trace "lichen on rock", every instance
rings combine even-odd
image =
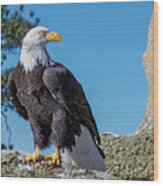
[[[22,159],[22,155],[19,151],[14,151],[2,150],[1,153],[1,176],[4,177],[17,177],[36,178],[60,178],[89,179],[119,179],[115,177],[114,177],[107,173],[108,172],[104,173],[97,171],[92,171],[77,167],[73,167],[73,169],[67,173],[65,171],[64,167],[54,167],[50,168],[48,167],[48,163],[42,160],[43,161],[37,162],[34,166],[33,164],[23,165],[21,159]]]
[[[106,133],[101,135],[103,149],[106,156],[105,160],[105,164],[109,173],[114,176],[118,177],[125,180],[153,180],[154,172],[154,159],[153,144],[154,146],[153,139],[153,134],[151,133],[143,133],[130,136],[123,136],[115,137],[108,133]]]

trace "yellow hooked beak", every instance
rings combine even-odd
[[[51,41],[60,42],[61,44],[61,37],[59,33],[51,31],[51,33],[50,31],[47,35],[47,41]]]

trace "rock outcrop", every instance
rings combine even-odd
[[[23,158],[22,154],[18,151],[14,151],[2,150],[1,155],[1,176],[4,177],[17,177],[36,178],[65,178],[84,179],[107,179],[112,180],[119,179],[113,176],[112,176],[106,172],[92,171],[77,167],[73,167],[73,169],[67,171],[62,167],[48,167],[48,162],[41,160],[34,165],[33,164],[27,165],[22,164],[22,158]]]
[[[154,88],[154,75],[153,71],[154,67],[154,36],[153,38],[154,33],[153,16],[154,15],[152,15],[149,27],[148,36],[148,42],[146,50],[144,53],[142,60],[143,65],[147,80],[148,80],[148,97],[146,109],[145,116],[143,121],[138,131],[139,132],[143,132],[143,131],[147,132],[147,130],[153,132],[154,124]]]
[[[153,180],[153,137],[150,133],[146,133],[138,134],[133,136],[129,136],[121,137],[123,136],[116,137],[109,133],[105,133],[101,135],[102,147],[106,156],[105,160],[105,164],[107,168],[107,172],[103,173],[96,171],[94,172],[79,168],[73,168],[72,172],[68,175],[64,173],[64,168],[54,168],[52,169],[47,167],[47,162],[42,161],[36,164],[35,166],[31,165],[23,165],[20,160],[22,157],[20,152],[14,151],[9,151],[3,150],[1,154],[1,175],[5,177],[28,177],[51,178],[69,178],[92,179],[114,179],[137,180]]]
[[[153,138],[153,134],[149,133],[143,133],[135,135],[129,136],[122,136],[116,137],[108,133],[104,133],[106,134],[101,135],[103,149],[106,156],[105,160],[105,164],[108,170],[108,173],[116,177],[118,177],[124,180],[153,180],[154,172],[154,155],[153,151],[154,147]]]

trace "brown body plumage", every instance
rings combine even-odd
[[[66,150],[68,156],[73,156],[73,160],[78,164],[87,168],[98,169],[104,170],[105,167],[101,159],[104,155],[98,144],[100,144],[100,139],[96,124],[89,105],[83,90],[81,86],[76,79],[68,69],[62,65],[51,60],[45,48],[45,45],[48,40],[60,40],[60,36],[53,32],[48,31],[46,28],[38,27],[31,30],[24,39],[20,62],[19,63],[12,72],[9,77],[9,91],[12,103],[21,116],[28,120],[29,120],[33,133],[35,146],[39,149],[48,147],[51,143],[55,143],[56,148],[63,152]],[[92,163],[88,163],[92,156]],[[81,152],[84,152],[83,161]],[[91,147],[94,154],[91,155]],[[44,39],[45,31],[47,36]],[[81,150],[80,147],[81,145],[84,145]],[[88,145],[86,140],[89,140]],[[99,163],[95,164],[97,160]],[[93,158],[97,156],[97,159]]]
[[[62,65],[57,63],[50,67],[36,66],[31,72],[27,73],[24,72],[22,65],[19,64],[13,71],[9,79],[9,89],[13,104],[17,110],[24,118],[29,120],[31,125],[34,137],[35,142],[40,148],[44,148],[48,146],[52,141],[56,141],[56,145],[62,148],[67,147],[71,148],[71,146],[75,144],[74,135],[80,135],[80,125],[85,124],[89,129],[93,137],[96,138],[98,143],[100,143],[100,140],[96,125],[89,106],[81,86],[70,72]],[[52,85],[53,90],[49,90],[48,86]],[[55,92],[55,98],[51,93],[50,91]]]

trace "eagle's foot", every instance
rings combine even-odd
[[[23,164],[27,164],[32,163],[34,165],[39,159],[40,161],[40,151],[38,147],[37,146],[33,154],[34,155],[29,156],[25,156],[25,157],[22,161]]]
[[[59,150],[57,147],[53,155],[48,155],[44,156],[44,161],[48,161],[50,160],[52,161],[48,163],[48,167],[59,166],[60,164],[60,157]]]
[[[40,161],[40,156],[36,156],[35,154],[30,156],[25,156],[25,157],[22,162],[24,164],[28,164],[32,162],[33,166],[39,159]]]

